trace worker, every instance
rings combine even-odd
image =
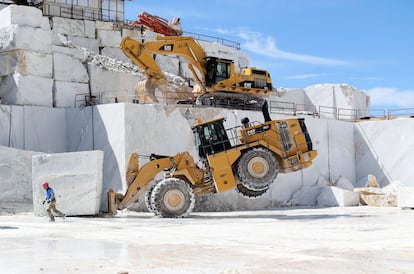
[[[48,182],[44,182],[42,185],[43,187],[46,191],[46,195],[45,200],[41,203],[44,204],[47,202],[49,205],[47,211],[48,214],[50,218],[50,222],[55,222],[55,214],[58,216],[63,218],[64,220],[65,218],[67,216],[56,208],[56,199],[54,191],[49,185]]]

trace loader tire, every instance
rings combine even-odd
[[[272,152],[267,149],[261,147],[257,147],[251,149],[242,155],[239,160],[237,166],[237,175],[239,182],[246,188],[250,190],[257,191],[262,191],[267,189],[270,185],[276,178],[279,172],[278,162],[275,156]]]
[[[242,196],[249,199],[254,199],[259,197],[265,194],[269,188],[259,191],[252,190],[247,188],[243,185],[240,183],[236,186],[235,190]]]
[[[153,206],[152,205],[151,201],[151,197],[153,190],[154,189],[156,185],[159,181],[155,182],[153,181],[150,185],[145,193],[145,204],[149,212],[153,213],[153,214],[157,215],[157,214]]]
[[[151,205],[155,212],[155,214],[165,218],[180,218],[188,216],[192,211],[194,207],[195,203],[195,196],[192,189],[189,184],[184,181],[180,179],[174,178],[168,178],[159,182],[154,188],[151,195]]]

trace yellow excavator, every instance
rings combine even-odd
[[[166,78],[154,58],[154,54],[171,55],[180,56],[184,58],[188,61],[188,66],[199,89],[196,93],[196,103],[202,105],[213,105],[221,107],[248,109],[254,109],[261,108],[264,101],[264,96],[272,94],[272,83],[270,75],[268,71],[252,67],[242,69],[240,73],[236,72],[233,60],[223,59],[207,55],[202,46],[193,37],[177,36],[157,36],[155,40],[150,40],[143,42],[127,37],[123,38],[120,44],[121,50],[138,66],[145,72],[147,79],[137,85],[136,93],[140,101],[147,102],[157,102],[155,95],[155,89],[166,84]]]
[[[132,203],[137,202],[140,196],[145,192],[145,202],[148,210],[158,216],[171,218],[184,217],[191,213],[194,207],[196,195],[205,195],[228,191],[234,189],[243,196],[250,198],[257,198],[264,194],[275,180],[279,173],[287,173],[297,171],[310,166],[317,153],[312,147],[312,142],[303,118],[296,118],[280,120],[271,120],[265,115],[265,123],[250,122],[248,118],[243,118],[240,126],[228,129],[224,128],[224,117],[195,125],[192,129],[198,151],[200,162],[196,164],[193,157],[187,152],[179,153],[173,156],[166,156],[151,154],[149,162],[139,167],[139,155],[135,153],[131,154],[126,172],[127,190],[124,195],[110,190],[108,194],[108,208],[110,214],[116,214],[117,210],[128,208]],[[161,180],[156,179],[160,173],[164,173]]]

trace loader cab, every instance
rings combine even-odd
[[[221,59],[214,57],[207,57],[205,58],[206,62],[206,75],[205,79],[207,88],[208,87],[210,87],[219,82],[226,79],[230,78],[231,74],[231,65],[233,61],[225,59]]]
[[[198,149],[200,158],[205,159],[209,155],[221,152],[231,148],[232,147],[229,140],[227,133],[224,127],[224,117],[219,119],[213,120],[208,122],[199,124],[193,127],[193,131],[195,139],[196,146]]]

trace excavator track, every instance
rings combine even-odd
[[[213,93],[206,93],[199,96],[196,101],[196,105],[201,105],[218,107],[234,109],[251,110],[258,110],[258,111],[262,110],[263,101],[265,101],[265,99],[261,97],[248,94],[235,93],[225,92],[215,92]]]

